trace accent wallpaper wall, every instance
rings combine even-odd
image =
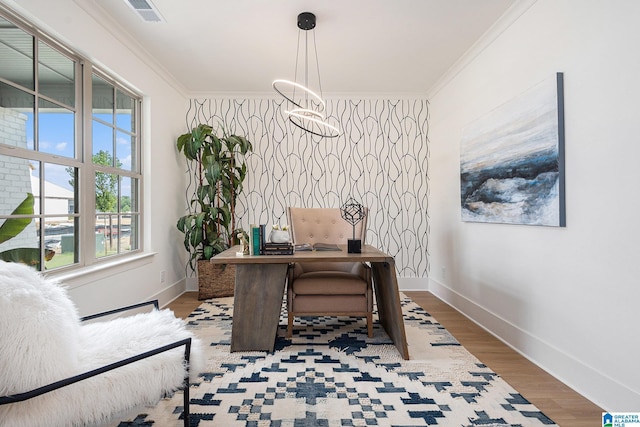
[[[428,101],[424,99],[327,99],[327,115],[339,121],[343,134],[336,138],[322,138],[305,133],[287,121],[284,114],[285,102],[278,99],[217,99],[191,99],[186,116],[186,127],[190,129],[200,123],[208,123],[215,128],[223,125],[227,132],[245,136],[252,142],[254,150],[247,160],[249,171],[237,210],[242,228],[251,224],[286,224],[286,207],[340,207],[350,197],[370,208],[366,241],[394,256],[398,275],[402,277],[426,277],[429,265],[427,252],[429,224],[428,217]]]

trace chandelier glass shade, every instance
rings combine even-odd
[[[302,130],[318,136],[331,138],[339,136],[341,133],[337,126],[329,123],[325,116],[326,104],[322,97],[319,67],[315,42],[315,34],[313,30],[316,24],[316,18],[314,14],[309,12],[303,12],[298,15],[297,25],[299,29],[294,80],[277,79],[272,82],[273,89],[287,101],[288,105],[285,111],[289,121]],[[313,47],[315,62],[315,76],[317,80],[317,90],[312,90],[310,84],[310,73],[309,60],[309,34],[313,34]],[[304,79],[304,83],[298,82],[299,68]],[[300,58],[302,49],[304,62],[300,63]]]

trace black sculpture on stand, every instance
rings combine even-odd
[[[357,224],[365,218],[365,210],[363,206],[350,197],[341,209],[341,215],[343,219],[352,225],[353,229],[353,238],[348,240],[348,253],[361,253],[362,244],[361,239],[356,239],[355,232],[355,225]]]

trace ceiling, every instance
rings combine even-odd
[[[293,79],[298,38],[297,15],[301,12],[313,12],[317,18],[315,34],[323,94],[426,94],[452,65],[481,37],[516,0],[211,0],[150,0],[166,22],[145,23],[124,0],[84,0],[112,18],[105,21],[117,22],[119,34],[125,33],[150,55],[157,64],[175,78],[187,93],[255,94],[272,93],[271,83],[276,78]]]

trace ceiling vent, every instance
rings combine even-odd
[[[165,22],[155,6],[151,2],[150,0],[124,0],[138,15],[143,21],[150,23],[156,23]]]

